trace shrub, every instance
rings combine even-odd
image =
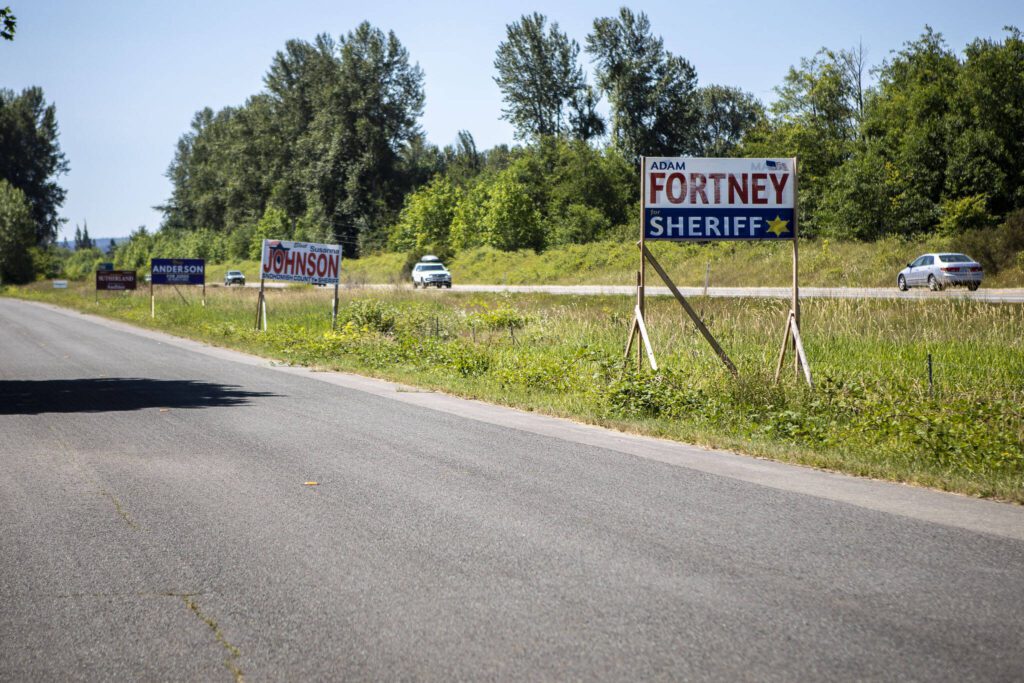
[[[1020,259],[1020,255],[1024,250],[1024,209],[1019,209],[1010,214],[1000,226],[965,232],[954,239],[955,248],[977,259],[989,274],[995,274],[1004,269],[1013,267]]]

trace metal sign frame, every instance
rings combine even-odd
[[[652,369],[656,371],[658,367],[645,317],[646,311],[646,267],[649,262],[687,315],[726,367],[734,376],[738,376],[737,368],[697,313],[681,293],[668,274],[646,246],[647,198],[647,157],[640,157],[640,239],[637,243],[640,253],[639,269],[636,274],[637,296],[624,354],[628,358],[635,340],[639,339],[637,346],[637,369],[642,371],[645,355]],[[791,159],[793,180],[793,236],[785,239],[793,243],[791,305],[786,317],[783,339],[776,366],[774,380],[778,382],[791,338],[794,358],[794,372],[798,377],[802,373],[809,386],[813,387],[813,380],[800,332],[799,267],[798,247],[799,231],[798,170],[796,157]],[[668,241],[698,241],[694,239],[664,238]]]

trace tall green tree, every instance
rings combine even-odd
[[[844,53],[822,48],[813,57],[801,59],[800,67],[790,67],[782,84],[776,88],[777,99],[770,107],[770,118],[754,126],[744,140],[742,152],[751,156],[794,156],[799,158],[801,222],[801,231],[808,235],[818,231],[818,207],[830,177],[855,151],[855,144],[860,136],[858,102],[862,95],[858,90],[860,86],[845,62]]]
[[[365,22],[340,40],[337,49],[337,73],[327,86],[328,106],[316,112],[300,148],[310,161],[306,168],[306,184],[309,200],[327,220],[349,256],[357,255],[361,248],[382,246],[386,242],[387,228],[396,216],[409,185],[408,179],[400,174],[402,149],[421,136],[418,120],[422,113],[424,98],[422,69],[410,62],[408,53],[392,31],[386,34]]]
[[[997,214],[1006,214],[1017,208],[1024,208],[1024,37],[1016,27],[1007,27],[1005,40],[976,39],[966,47],[964,62],[956,77],[956,86],[948,116],[950,136],[944,192],[951,197],[986,196],[991,210]]]
[[[457,135],[457,139],[454,145],[446,146],[443,151],[445,174],[452,182],[459,186],[464,186],[481,173],[484,167],[485,157],[477,148],[474,138],[468,130],[460,130]]]
[[[385,34],[365,22],[338,40],[322,34],[311,43],[290,40],[274,57],[265,79],[266,91],[250,97],[244,105],[215,112],[206,108],[196,114],[190,131],[181,137],[169,173],[173,194],[163,208],[165,230],[208,228],[238,234],[230,240],[234,252],[244,254],[257,224],[271,206],[283,210],[304,236],[342,242],[348,255],[356,254],[360,246],[382,245],[409,189],[427,180],[440,165],[439,152],[425,143],[417,123],[423,109],[423,76],[393,33]]]
[[[700,89],[701,117],[699,145],[696,154],[709,157],[725,157],[734,155],[746,134],[765,119],[765,111],[760,102],[751,94],[730,86],[710,85]]]
[[[643,13],[635,14],[624,6],[617,17],[595,19],[592,33],[586,39],[587,50],[597,64],[596,77],[597,85],[608,97],[612,110],[611,136],[613,144],[628,158],[635,160],[642,155],[650,156],[692,154],[699,149],[701,110],[697,89],[697,76],[694,67],[685,59],[665,50],[662,39],[653,35],[648,17]]]
[[[578,58],[580,49],[578,43],[559,30],[557,22],[548,25],[545,15],[533,12],[506,26],[506,39],[499,44],[494,62],[497,73],[495,80],[502,92],[505,106],[501,117],[512,122],[517,139],[528,140],[568,133],[586,140],[599,134],[603,126],[596,111],[594,94],[587,86]]]
[[[33,276],[33,263],[30,250],[35,244],[35,224],[31,214],[31,210],[24,193],[5,180],[0,179],[0,283],[22,283],[30,281]]]
[[[915,41],[906,43],[904,48],[883,64],[879,72],[879,81],[876,93],[870,98],[865,116],[865,135],[878,143],[883,158],[894,167],[892,181],[896,184],[895,193],[902,199],[895,217],[902,232],[915,232],[927,230],[936,224],[944,187],[949,154],[948,135],[953,100],[961,65],[955,53],[948,48],[941,34],[926,26],[924,33]]]
[[[22,191],[29,204],[35,224],[36,243],[42,246],[55,240],[61,220],[57,213],[67,193],[57,184],[57,178],[69,170],[69,165],[60,147],[55,105],[46,103],[42,88],[30,87],[17,94],[7,89],[0,89],[0,178]]]

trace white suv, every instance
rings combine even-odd
[[[412,279],[414,288],[431,286],[451,288],[452,284],[451,274],[437,258],[427,256],[414,266],[412,273]]]

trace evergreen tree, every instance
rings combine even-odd
[[[88,231],[87,222],[83,220],[82,238],[81,236],[82,246],[83,249],[91,249],[95,246],[92,239],[90,237]]]

